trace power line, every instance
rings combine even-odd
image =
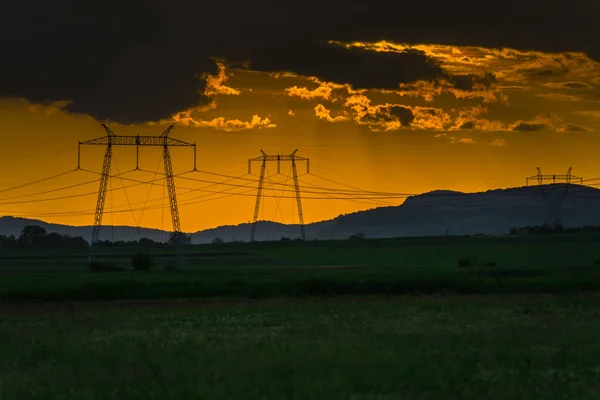
[[[62,191],[91,184],[100,182],[98,178],[93,180],[87,181],[82,183],[70,185],[53,189],[23,195],[1,198],[0,197],[0,201],[11,200],[22,198],[26,198],[34,196],[40,195]],[[134,170],[130,170],[116,175],[113,177],[118,177],[119,175],[123,175],[133,171]],[[90,172],[92,171],[81,170],[86,172]]]
[[[64,176],[76,171],[76,169],[75,169],[68,171],[44,178],[34,181],[19,185],[7,188],[0,190],[0,194],[5,192],[14,190],[29,186],[30,186],[48,181],[54,179]]]
[[[181,203],[182,206],[188,206],[235,196],[241,196],[254,197],[255,195],[251,193],[256,189],[250,189],[243,192],[232,193],[223,191],[197,197],[204,199],[196,201],[189,201]],[[3,213],[8,213],[16,215],[35,215],[39,217],[46,216],[81,216],[94,214],[93,210],[86,211],[83,210],[79,211],[68,211],[60,212],[38,213],[33,212],[27,213],[12,211],[3,211]],[[412,205],[413,207],[422,208],[448,207],[459,208],[484,207],[493,207],[493,205],[485,204],[473,204],[439,203],[431,205]],[[423,195],[432,197],[443,196],[465,195],[465,193],[432,193]],[[111,214],[116,214],[142,210],[143,208],[131,208],[127,209],[110,211]],[[328,198],[304,197],[305,199],[328,200],[348,200],[348,198]],[[570,195],[591,198],[599,198],[600,196],[587,195],[571,191]],[[293,199],[295,196],[274,196],[264,195],[264,197],[272,197]],[[491,192],[489,193],[466,193],[466,195],[480,195],[482,194],[493,195],[497,193]],[[149,210],[164,209],[164,206],[156,206],[145,209]],[[206,199],[206,197],[212,196],[219,193],[224,195],[218,197]],[[505,193],[499,192],[500,195],[512,195]],[[526,193],[530,197],[533,193]],[[599,183],[594,185],[600,185]]]
[[[97,191],[93,191],[95,192],[91,192],[66,196],[53,197],[40,199],[26,200],[10,202],[0,202],[0,205],[25,204],[26,203],[35,203],[52,201],[84,197],[93,195],[97,195]],[[117,191],[145,184],[151,183],[153,181],[143,181],[135,180],[137,184],[127,186],[119,188],[112,188],[111,191]],[[112,176],[115,177],[120,177],[119,174]],[[46,192],[53,192],[57,190],[50,190]],[[40,192],[36,194],[44,194],[45,192]],[[132,180],[125,178],[121,178],[127,180]],[[160,178],[154,181],[162,180]],[[87,171],[90,172],[95,172],[93,171]],[[98,179],[96,182],[100,181]]]
[[[355,189],[356,190],[348,190],[340,191],[339,189],[321,188],[324,190],[332,191],[338,193],[344,192],[345,193],[369,193],[387,195],[419,195],[415,193],[404,193],[382,192],[378,192],[370,191],[339,183],[332,181],[332,182]],[[232,177],[228,175],[213,173],[199,170],[195,172],[197,172],[223,177]],[[195,180],[202,182],[215,182],[213,181],[201,180],[190,178],[181,177],[182,179]],[[311,173],[300,175],[301,176],[308,175],[327,180],[327,178],[323,178]],[[246,181],[250,181],[254,183],[258,183],[256,179],[245,179]],[[277,185],[282,185],[279,183],[273,183]],[[306,190],[301,190],[304,192]]]
[[[300,186],[303,193],[318,194],[336,194],[340,196],[345,195],[351,196],[359,194],[364,195],[368,194],[378,198],[404,198],[415,195],[414,193],[394,193],[361,191],[351,191],[328,188],[323,188],[324,191],[312,191]],[[235,187],[245,188],[252,187],[248,184],[243,185],[239,184],[229,184],[207,180],[181,176],[178,178],[180,179],[205,183]],[[292,187],[292,185],[278,182],[273,182],[273,185],[278,185],[288,187]],[[295,192],[294,188],[287,190],[283,189],[282,192]],[[258,182],[255,180],[249,180],[255,183]],[[197,190],[201,191],[203,190],[199,189]]]
[[[452,192],[413,194],[405,194],[401,193],[395,194],[391,194],[372,192],[355,192],[356,194],[329,188],[321,188],[325,191],[319,191],[303,190],[304,193],[325,196],[321,197],[316,196],[304,197],[308,200],[367,200],[404,199],[415,196],[425,196],[429,197],[444,196],[461,196],[466,194],[462,192]],[[0,202],[0,205],[8,205],[45,202],[97,195],[97,191],[73,195],[9,202]],[[247,185],[232,184],[227,182],[235,179],[246,180],[243,176],[238,177],[234,177],[228,181],[218,182],[184,177],[180,176],[189,172],[174,175],[179,178],[206,183],[212,183],[207,187],[219,185],[229,186],[235,188],[247,188],[254,191],[257,188]],[[157,182],[163,179],[162,178],[146,181],[123,177],[121,173],[110,177],[117,177],[126,181],[135,182],[135,184],[130,185],[119,188],[111,188],[112,191],[122,190],[134,187]],[[253,196],[249,194],[242,193],[219,191],[211,191],[204,188],[182,188],[187,190],[186,194],[194,192],[206,192],[214,194],[220,194],[248,196]],[[511,196],[517,195],[531,196],[530,192],[498,192],[497,194],[505,196]],[[467,193],[471,195],[495,195],[494,191],[487,191],[489,192]],[[573,184],[572,194],[576,192],[579,186]],[[274,182],[273,184],[281,185],[285,187],[291,187],[291,185]],[[293,189],[285,190],[284,188],[282,192],[294,193]],[[50,190],[36,193],[39,195],[47,192],[51,192],[56,190]],[[294,196],[279,196],[282,198],[294,198]],[[264,197],[273,198],[278,196],[263,195]],[[163,184],[156,184],[156,186],[167,186]],[[98,173],[94,171],[86,170],[87,172]]]

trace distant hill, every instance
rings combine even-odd
[[[440,190],[410,197],[400,206],[378,208],[339,216],[333,219],[306,225],[307,239],[345,239],[354,234],[363,233],[369,238],[481,234],[506,234],[510,228],[532,225],[541,225],[558,218],[565,227],[577,227],[585,225],[600,225],[600,189],[578,185],[555,184],[550,185],[491,190],[479,193],[463,193],[454,191]],[[0,220],[0,235],[19,235],[24,225],[35,224],[40,225],[51,231],[74,236],[81,236],[89,240],[92,227],[80,227],[50,224],[41,221],[3,216]],[[192,233],[192,243],[208,243],[217,237],[227,241],[248,241],[252,224],[245,223],[240,225],[219,227]],[[159,230],[124,226],[106,227],[101,230],[101,240],[129,240],[147,237],[156,241],[168,240],[168,233]],[[299,225],[288,225],[272,222],[260,222],[257,228],[256,240],[279,240],[282,236],[292,239],[301,237]]]
[[[74,226],[48,223],[40,220],[6,216],[0,218],[0,234],[9,236],[12,235],[19,236],[23,228],[28,225],[37,225],[43,227],[49,232],[55,232],[72,236],[81,236],[89,242],[91,238],[92,226]],[[116,241],[123,240],[128,241],[145,237],[149,238],[156,241],[167,241],[169,237],[169,233],[160,230],[147,228],[139,228],[127,226],[103,226],[100,235],[100,240],[107,240]]]
[[[410,197],[401,206],[380,208],[356,213],[336,218],[335,223],[319,232],[320,237],[342,238],[347,237],[350,232],[362,232],[368,237],[420,236],[481,234],[506,234],[511,227],[539,225],[558,219],[566,227],[576,227],[586,225],[600,225],[600,189],[576,185],[556,185],[525,187],[474,193],[438,191]]]

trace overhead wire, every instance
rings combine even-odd
[[[324,188],[324,190],[332,191],[338,193],[347,193],[352,194],[361,193],[370,193],[384,195],[396,195],[400,194],[405,195],[419,195],[415,193],[403,193],[383,192],[379,192],[369,191],[362,189],[356,188],[351,186],[349,186],[355,190],[344,190],[342,191],[339,189]],[[222,177],[232,177],[224,174],[216,174],[204,171],[189,171],[192,172],[199,172]],[[186,177],[181,177],[182,179],[193,180],[206,183],[215,181],[209,181],[205,180]],[[310,175],[312,176],[319,177],[311,173],[301,174],[300,176]],[[258,181],[255,179],[244,179],[251,182],[255,183]],[[276,185],[281,185],[281,183],[273,183]],[[304,187],[300,186],[301,190],[304,192],[303,188]],[[345,184],[337,183],[343,185]]]
[[[36,203],[52,201],[83,197],[95,195],[99,193],[96,191],[90,192],[77,194],[46,198],[16,201],[8,202],[0,201],[0,205],[22,204],[29,203]],[[151,183],[149,182],[137,181],[137,183],[133,185],[130,185],[124,188],[112,188],[111,191],[116,191],[141,185]],[[109,177],[117,177],[121,178],[120,175],[112,175]],[[38,195],[44,192],[39,192]]]
[[[405,199],[416,194],[401,194],[389,195],[376,192],[364,191],[360,191],[360,195],[350,194],[344,191],[338,191],[334,189],[318,191],[308,190],[301,190],[303,193],[321,195],[321,197],[315,196],[303,196],[304,199],[310,200],[314,199],[319,200],[325,199],[332,200],[372,200],[376,199],[380,201],[383,199]],[[0,205],[44,202],[72,198],[96,195],[97,191],[79,194],[39,199],[26,200],[17,202],[4,202],[0,201]],[[185,172],[177,175],[177,177],[205,183],[212,183],[210,186],[223,185],[238,188],[247,188],[254,190],[255,188],[248,185],[233,184],[228,182],[236,179],[247,180],[244,176],[232,177],[228,181],[220,182],[210,181],[180,176],[190,172]],[[206,192],[218,195],[224,194],[233,196],[240,195],[246,195],[247,192],[210,191],[205,188],[182,188],[190,192]],[[143,181],[130,178],[125,178],[120,174],[111,176],[114,177],[119,176],[120,179],[134,182],[137,184],[125,186],[124,188],[112,188],[112,190],[121,190],[158,181],[159,179],[154,179],[150,181]],[[449,196],[462,195],[465,193],[459,192],[438,192],[420,194],[424,196]],[[523,192],[510,193],[500,192],[503,195],[531,195],[531,193]],[[284,186],[283,192],[293,193],[294,189],[285,190],[286,184],[280,184]],[[474,195],[485,193],[489,195],[495,193],[490,191],[479,193],[471,193]],[[574,193],[579,189],[577,187],[570,190]],[[286,196],[285,198],[292,198],[295,196]],[[265,197],[273,197],[266,194]],[[87,172],[98,173],[94,171]],[[37,194],[43,194],[42,191]]]
[[[375,192],[362,189],[358,188],[354,186],[341,183],[328,178],[322,177],[313,173],[309,173],[309,175],[313,176],[319,179],[342,186],[364,193],[383,193],[381,192]]]
[[[292,166],[291,164],[286,175],[285,174],[285,178],[284,185],[287,184],[288,180],[290,180],[290,173],[292,170]],[[282,222],[285,223],[283,216],[280,210],[280,214],[282,218]],[[280,199],[278,202],[278,209],[280,209],[280,205],[281,201]],[[283,195],[283,192],[281,192],[280,197]],[[293,201],[292,204],[294,204]]]
[[[271,189],[273,193],[275,199],[276,205],[276,210],[275,210],[273,219],[276,219],[277,213],[278,211],[283,221],[283,217],[282,213],[280,209],[280,205],[281,199],[277,194],[272,184],[273,180],[271,179],[271,175],[267,168],[266,167],[267,176],[268,177],[266,177],[269,182],[269,186]]]
[[[190,198],[180,203],[182,207],[235,196],[255,197],[250,193],[256,190],[257,180],[246,178],[246,174],[235,177],[230,175],[201,171],[197,172],[228,178],[227,180],[219,182],[182,176],[194,172],[194,170],[175,175],[175,177],[210,184],[200,188],[184,188],[186,194],[197,192],[203,192],[207,194]],[[309,183],[302,180],[301,192],[305,194],[313,194],[319,196],[302,196],[306,200],[343,200],[369,202],[381,203],[388,199],[405,199],[409,197],[419,195],[412,193],[402,193],[380,192],[365,190],[314,174],[306,174],[328,182],[348,188],[353,190],[329,188]],[[153,185],[163,178],[146,181],[122,177],[132,171],[119,172],[117,167],[117,174],[109,177],[121,179],[122,187],[116,188],[110,187],[111,199],[114,191],[119,190],[124,190],[127,201],[128,210],[114,210],[112,199],[110,215],[130,211],[137,226],[134,210],[142,210],[142,216],[145,210],[162,209],[164,223],[164,212],[166,208],[164,200],[165,185],[163,183],[163,196],[159,199],[150,199],[150,191],[144,202],[132,203],[125,189],[147,184]],[[50,201],[97,195],[97,191],[72,195],[38,199],[32,199],[15,202],[3,201],[43,195],[86,185],[100,181],[95,180],[27,194],[0,199],[0,205],[46,202]],[[283,196],[286,192],[295,194],[295,188],[288,184],[289,177],[283,182],[273,182],[269,174],[269,179],[274,195],[263,195],[263,197],[278,199],[278,210],[281,215],[280,201],[285,198],[294,199],[295,195]],[[0,190],[1,193],[19,189],[61,177],[78,171],[75,169],[58,174],[16,186]],[[497,194],[505,196],[521,195],[530,196],[535,194],[536,186],[531,186],[531,192],[512,192],[492,191],[476,193],[466,193],[470,195],[492,195]],[[86,215],[93,214],[95,210],[86,210],[66,211],[43,213],[30,213],[34,215]],[[434,197],[441,196],[448,197],[466,195],[461,192],[434,192],[421,194],[427,197]],[[580,191],[581,186],[574,184],[575,187],[570,190],[570,195],[591,198],[598,198],[594,194]],[[483,207],[487,204],[437,204],[431,206],[476,207]],[[248,189],[243,191],[230,192],[231,189],[211,191],[206,189],[219,185],[236,189]],[[147,208],[148,203],[156,200],[162,200],[162,205]],[[229,183],[236,180],[250,182],[254,184],[235,184]],[[272,186],[281,185],[281,194],[277,194]],[[600,180],[600,178],[588,178],[582,182],[592,182]],[[141,208],[133,209],[133,204],[144,204]],[[124,180],[135,182],[135,184],[126,186]],[[156,171],[142,171],[154,173],[154,179],[158,174],[158,166]],[[598,186],[600,183],[591,183],[585,186]],[[98,172],[82,169],[83,171],[99,174]],[[5,211],[7,213],[25,213]],[[316,190],[306,190],[307,187]]]
[[[150,180],[151,181],[143,181],[127,178],[122,178],[125,180],[132,180],[139,183],[126,186],[126,188],[134,187],[162,180],[162,178]],[[214,192],[194,197],[188,200],[204,199],[208,197],[224,193],[221,191],[216,191]],[[130,211],[131,206],[147,203],[144,201],[140,201],[138,202],[133,202],[120,206],[114,206],[117,207],[124,207],[125,209],[118,212],[126,211]],[[163,198],[157,199],[151,199],[147,202],[162,201],[164,207],[164,194],[166,185],[159,185],[163,187]],[[68,197],[79,197],[91,195],[97,195],[96,191],[91,193],[87,193],[70,196]],[[93,214],[96,209],[89,209],[87,210],[77,210],[77,212],[81,212],[89,214]],[[219,197],[216,199],[230,197],[238,194],[236,193],[232,193]],[[121,187],[106,190],[112,192],[124,189]],[[199,191],[197,189],[190,189],[186,194]],[[64,212],[54,212],[50,215],[62,215]],[[249,190],[241,193],[245,194],[256,189],[253,188]],[[161,208],[161,207],[146,208],[147,210]],[[142,208],[133,208],[134,211],[142,210]],[[43,199],[46,200],[63,199],[59,198]],[[6,211],[6,213],[14,213],[14,211]],[[118,175],[111,175],[112,177],[116,177]],[[178,204],[184,204],[182,201]],[[189,204],[196,204],[194,202]],[[210,201],[211,199],[206,200]],[[166,209],[167,207],[162,208]]]
[[[111,220],[111,241],[114,242],[114,213],[112,213],[112,212],[114,208],[114,192],[112,191],[110,192],[111,200],[111,214],[110,212]],[[112,181],[113,180],[109,179],[109,189],[112,189]]]
[[[154,185],[153,181],[150,185],[150,190],[149,188],[148,194],[144,203],[144,205],[139,218],[138,225],[141,224],[141,221],[143,217],[144,213],[146,207],[151,194],[152,189]],[[156,179],[162,160],[159,159],[159,162],[157,166],[156,170],[154,174],[153,179]],[[163,190],[164,192],[164,188],[163,186]]]
[[[162,198],[161,218],[161,230],[160,228],[161,234],[161,242],[165,241],[164,240],[164,234],[163,236],[164,230],[164,220],[165,200],[165,189],[166,189],[163,185]]]
[[[16,196],[1,198],[0,197],[0,201],[17,199],[24,198],[46,194],[53,193],[70,189],[80,187],[99,182],[100,178],[80,183],[47,190]],[[127,171],[121,174],[125,174],[132,171]],[[119,175],[114,175],[111,177],[116,177]]]
[[[77,171],[77,169],[74,169],[64,172],[51,176],[37,180],[29,182],[15,186],[3,189],[0,190],[0,194],[8,191],[16,190],[21,188],[30,186],[34,185],[48,181],[67,175],[76,171]]]
[[[393,205],[393,203],[384,200],[374,201],[356,200],[352,199],[348,199],[348,201],[365,204],[372,204],[370,205],[381,203],[389,205]],[[301,182],[306,186],[312,187],[312,188],[325,190],[328,189],[317,185],[314,185],[299,179],[299,182]],[[332,195],[324,194],[326,196],[330,196]]]
[[[315,196],[303,196],[303,199],[310,200],[362,200],[399,199],[405,199],[414,195],[380,196],[366,195],[356,196],[349,196],[342,193],[326,193],[310,191],[304,191],[304,193],[321,194],[321,197]],[[207,190],[204,188],[186,188],[191,192],[206,192],[217,195],[224,194],[234,196],[254,196],[247,193],[256,189],[251,188],[247,185],[237,185],[227,184],[239,188],[247,188],[251,190],[240,192],[216,191]],[[1,205],[44,202],[72,198],[88,196],[97,194],[97,192],[92,192],[80,194],[41,199],[16,202],[0,202]],[[421,196],[433,197],[440,196],[451,197],[466,194],[461,192],[445,192],[437,193],[425,193]],[[137,183],[134,185],[129,185],[124,188],[128,188],[149,183],[153,181],[142,181],[130,178],[121,177],[122,180],[132,181]],[[514,193],[498,192],[498,194],[506,196],[519,195],[529,196],[533,193],[527,192],[518,192]],[[480,195],[485,194],[490,195],[497,194],[494,192],[483,192],[479,193],[469,193],[472,195]],[[577,194],[577,188],[573,188],[570,193]],[[294,199],[293,195],[289,196],[281,196],[281,198],[287,198]],[[272,196],[266,194],[262,197],[272,198],[277,196]],[[114,188],[111,190],[123,190],[123,188]],[[292,190],[282,190],[285,192],[295,192]],[[222,184],[222,182],[218,182],[217,184]],[[208,197],[209,195],[201,197]]]
[[[404,198],[417,195],[413,193],[389,193],[381,192],[379,193],[360,190],[351,192],[346,190],[332,189],[327,188],[327,190],[321,191],[312,191],[300,186],[301,192],[312,194],[319,194],[332,193],[341,196],[351,196],[359,194],[364,195],[368,194],[372,197],[383,198]],[[205,183],[212,183],[217,185],[221,185],[235,187],[246,188],[250,187],[249,184],[228,184],[221,182],[216,182],[202,179],[180,176],[180,179]],[[288,186],[290,189],[282,191],[287,192],[295,193],[295,189],[293,185],[286,184],[286,185],[279,182],[272,182],[273,185],[279,185]],[[256,184],[257,180],[250,180]]]
[[[186,200],[192,200],[203,199],[198,201],[187,201],[179,202],[180,206],[192,205],[215,200],[226,198],[238,195],[247,195],[249,192],[257,190],[254,188],[238,193],[236,192],[231,193],[227,193],[225,195],[214,198],[206,198],[220,194],[226,193],[222,191],[216,191],[189,199]],[[65,215],[89,215],[94,214],[95,209],[90,209],[86,210],[81,210],[45,213],[44,215],[50,215],[54,216]],[[124,210],[116,210],[112,213],[121,213],[135,211],[139,211],[145,208],[133,208],[129,207],[129,204],[133,205],[138,204],[143,204],[144,202],[132,202],[127,205],[122,206]],[[145,207],[146,210],[166,209],[171,206],[165,206],[163,201],[163,206]],[[128,178],[122,178],[125,180],[132,180],[140,183],[140,185],[149,183],[157,180],[148,181],[144,182]],[[21,213],[16,211],[2,211],[6,213]],[[133,187],[139,185],[128,185],[127,188]],[[114,188],[113,191],[120,190],[123,188]],[[161,185],[163,188],[163,194],[166,185]],[[37,215],[40,213],[31,213]]]
[[[3,211],[4,213],[8,213],[24,215],[51,216],[72,216],[93,215],[93,211],[91,209],[90,212],[71,211],[65,212],[37,213],[25,213],[13,211]],[[445,206],[456,208],[487,207],[491,206],[488,204],[463,204],[449,203],[441,204],[426,205],[413,205],[413,207],[424,208],[442,207]],[[239,193],[230,193],[219,197],[197,201],[193,201],[181,203],[180,206],[184,206],[193,205],[210,201],[212,201],[237,195],[244,195],[252,197],[255,197],[254,193],[250,195],[246,194],[251,190]],[[118,210],[111,212],[116,214],[121,213],[130,212],[131,209],[127,210]],[[165,209],[166,207],[157,206],[149,209],[156,209],[160,208]],[[599,198],[596,196],[583,196],[586,197]],[[287,198],[293,199],[295,197],[289,196]],[[340,200],[347,200],[344,198],[340,198]],[[266,195],[265,197],[275,197]],[[571,196],[575,193],[570,192]],[[132,210],[140,210],[140,208]]]
[[[128,204],[134,224],[135,228],[133,237],[135,240],[135,234],[136,232],[141,236],[139,228],[139,224],[132,209],[130,200],[125,187],[122,176],[119,176],[124,194]],[[120,175],[119,172],[118,163],[117,165],[116,159],[111,160],[113,161],[117,170],[118,175]]]

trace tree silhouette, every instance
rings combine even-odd
[[[47,235],[46,229],[37,225],[28,225],[23,228],[20,239],[19,241],[23,244],[27,244],[32,245],[41,243],[41,239]]]

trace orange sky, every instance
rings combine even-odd
[[[418,193],[438,189],[473,191],[523,185],[526,176],[534,175],[536,166],[549,173],[563,173],[571,166],[575,175],[591,178],[600,176],[597,151],[600,144],[600,65],[581,53],[557,54],[429,45],[416,47],[441,63],[445,70],[454,74],[497,75],[492,84],[475,83],[471,90],[461,90],[442,81],[435,84],[420,82],[389,91],[375,90],[356,91],[348,85],[324,82],[313,77],[238,70],[224,66],[221,74],[210,80],[209,90],[216,96],[213,106],[195,110],[183,110],[171,120],[136,126],[109,125],[116,134],[160,134],[171,122],[177,125],[171,136],[197,144],[199,170],[236,177],[247,173],[247,159],[260,156],[260,148],[270,154],[287,154],[298,148],[298,155],[311,158],[311,174],[300,177],[305,192],[310,184],[333,189],[345,189],[318,176],[367,190],[398,193]],[[77,161],[77,142],[105,135],[99,122],[85,115],[71,115],[62,110],[66,103],[42,106],[15,99],[0,100],[0,130],[6,132],[0,154],[0,215],[15,215],[74,225],[92,224],[99,175],[81,170],[44,183],[13,190],[6,189],[73,169]],[[228,178],[199,172],[184,174],[188,178],[207,181],[177,179],[182,229],[188,232],[251,220],[259,164],[254,165],[254,175],[227,183],[246,187],[219,185],[205,188]],[[171,229],[170,217],[164,187],[147,185],[118,190],[135,182],[112,179],[107,197],[104,224],[122,224]],[[321,198],[303,200],[306,223],[381,205],[402,203],[402,199],[330,200]],[[297,222],[294,200],[268,198],[263,203],[260,218],[288,223]],[[135,167],[134,148],[116,148],[112,173],[125,172]],[[141,168],[162,173],[160,148],[141,150]],[[83,148],[82,168],[100,172],[103,148]],[[172,156],[176,174],[192,169],[192,155],[188,149],[173,149]],[[341,43],[368,51],[403,52],[407,47],[391,43]],[[122,176],[129,179],[152,180],[154,173],[137,171]],[[282,175],[271,179],[291,185],[289,164],[282,164]],[[266,186],[265,195],[281,196],[281,186]],[[70,189],[31,195],[89,181],[93,182]],[[225,198],[203,190],[245,194]],[[389,110],[411,113],[410,124]],[[268,174],[276,174],[275,164],[270,164]],[[305,173],[304,165],[299,164],[299,172]],[[304,196],[325,197],[321,193]]]

